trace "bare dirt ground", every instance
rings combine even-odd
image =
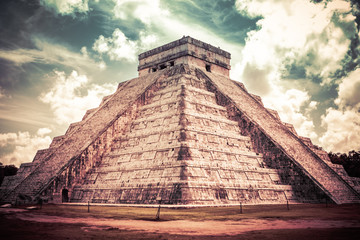
[[[86,218],[84,219],[71,219],[51,217],[41,218],[36,217],[31,219],[32,221],[38,221],[70,223],[82,223],[90,226],[83,229],[91,228],[108,227],[130,230],[137,230],[149,232],[164,233],[183,235],[237,235],[246,232],[258,230],[281,229],[291,229],[314,228],[329,228],[360,227],[360,224],[355,222],[332,221],[296,220],[292,221],[272,220],[247,220],[246,222],[226,221],[222,222],[216,221],[209,221],[199,222],[182,220],[161,222],[152,222],[140,220],[119,220],[97,219]],[[21,217],[22,220],[30,220],[30,219]]]
[[[319,229],[342,228],[360,228],[360,221],[352,220],[325,220],[303,219],[292,220],[264,219],[249,219],[238,221],[212,221],[214,220],[198,221],[179,220],[171,221],[158,221],[110,219],[106,218],[95,218],[91,217],[81,218],[72,218],[56,216],[42,215],[34,214],[33,212],[19,209],[0,209],[0,213],[7,214],[2,216],[11,219],[18,219],[24,221],[44,223],[82,224],[81,229],[86,232],[92,230],[105,230],[111,228],[134,231],[140,231],[156,233],[163,233],[179,235],[209,235],[213,236],[236,235],[251,231],[282,229]]]

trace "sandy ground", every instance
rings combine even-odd
[[[284,220],[264,219],[249,219],[241,221],[188,221],[184,220],[174,221],[156,221],[134,220],[119,220],[100,218],[71,218],[34,214],[29,211],[22,211],[18,209],[0,209],[4,214],[6,210],[6,217],[35,222],[54,223],[84,224],[83,230],[97,229],[98,230],[112,228],[116,228],[124,230],[134,230],[158,233],[162,233],[188,235],[235,235],[250,231],[258,230],[281,229],[300,229],[309,228],[313,229],[320,228],[360,228],[360,221],[342,220],[314,220],[310,219],[292,220],[282,221]]]

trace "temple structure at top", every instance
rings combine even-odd
[[[190,65],[201,69],[208,72],[212,72],[226,76],[229,76],[231,54],[219,48],[195,39],[188,36],[180,39],[148,51],[140,54],[139,57],[139,67],[138,65],[139,76],[143,76],[143,75],[170,67],[175,65],[184,64]]]

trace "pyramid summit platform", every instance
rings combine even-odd
[[[22,164],[17,175],[5,178],[0,190],[0,200],[4,202],[35,201],[41,198],[54,203],[66,202],[116,204],[157,204],[160,198],[162,203],[177,206],[216,205],[253,204],[273,204],[291,202],[319,202],[330,201],[338,204],[360,202],[359,179],[348,177],[342,166],[332,164],[324,150],[312,144],[310,139],[298,136],[293,126],[281,121],[276,111],[266,109],[261,102],[261,98],[248,92],[243,84],[229,78],[230,64],[230,53],[190,37],[184,37],[178,40],[146,52],[139,55],[139,77],[119,84],[118,88],[113,95],[105,97],[98,108],[88,110],[81,121],[70,125],[65,135],[54,138],[49,148],[38,151],[32,163]]]

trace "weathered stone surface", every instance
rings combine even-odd
[[[117,94],[110,99],[90,117],[79,123],[72,125],[73,127],[68,129],[66,136],[61,145],[51,151],[51,153],[43,160],[47,163],[40,164],[9,194],[2,195],[2,199],[13,201],[19,193],[31,196],[37,195],[41,192],[53,181],[57,178],[59,174],[63,172],[80,156],[92,146],[107,131],[109,131],[109,126],[117,119],[125,119],[126,115],[124,112],[130,114],[129,109],[137,108],[136,101],[147,87],[152,84],[160,77],[166,77],[162,74],[153,74],[155,75],[140,77],[128,82],[118,89]],[[101,156],[101,152],[97,151],[95,156]],[[92,165],[90,161],[85,164]],[[106,144],[103,148],[108,148]],[[97,162],[102,159],[96,159]],[[123,91],[120,89],[128,89]]]
[[[214,91],[218,94],[218,98],[225,102],[231,102],[226,105],[232,113],[232,117],[238,121],[245,134],[249,134],[252,138],[256,150],[264,154],[269,154],[271,161],[268,165],[273,165],[277,160],[271,158],[285,158],[293,164],[292,170],[299,168],[304,177],[308,177],[311,181],[336,203],[346,203],[359,200],[359,194],[342,178],[305,144],[302,140],[309,141],[310,139],[303,138],[301,139],[288,130],[288,128],[272,117],[273,115],[268,111],[258,102],[246,92],[237,87],[237,84],[225,77],[207,72],[205,73],[197,69],[198,76],[206,78],[213,84]],[[276,148],[281,154],[274,154],[268,147]],[[300,189],[299,191],[305,190],[305,185]],[[277,168],[284,164],[280,163]]]
[[[2,201],[15,201],[19,194],[35,199],[41,197],[55,203],[64,202],[124,203],[155,204],[160,198],[164,204],[220,205],[244,203],[261,204],[293,202],[317,202],[329,199],[337,203],[358,202],[359,195],[343,174],[326,159],[326,153],[312,144],[310,139],[299,137],[291,124],[282,123],[276,111],[265,109],[259,96],[249,94],[241,83],[230,80],[228,76],[230,54],[222,50],[194,39],[186,37],[140,55],[139,77],[120,84],[114,94],[104,98],[99,107],[88,111],[81,122],[71,124],[65,135],[53,139],[49,149],[38,151],[32,164],[22,165],[17,176],[5,179],[0,191]]]
[[[185,37],[162,46],[143,53],[139,55],[139,76],[140,76],[166,68],[181,64],[185,64],[198,67],[207,71],[210,71],[229,76],[230,64],[230,53],[190,37]]]

